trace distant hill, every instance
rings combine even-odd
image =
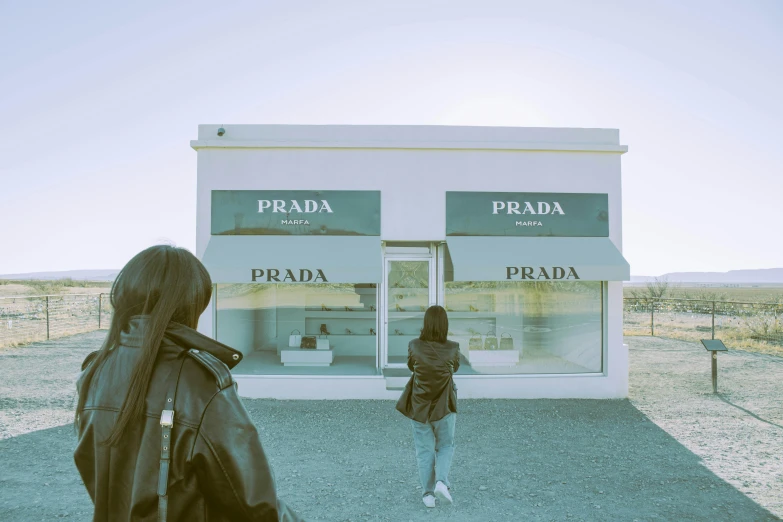
[[[671,283],[783,283],[783,268],[772,268],[770,269],[734,270],[726,272],[680,272],[668,273],[657,277],[660,279],[665,279]],[[652,276],[631,276],[631,283],[642,283],[652,281],[656,278]]]
[[[16,274],[0,275],[0,279],[15,280],[53,280],[67,278],[82,281],[113,281],[116,277],[120,270],[118,269],[96,269],[94,270],[78,270]]]

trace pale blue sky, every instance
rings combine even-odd
[[[781,143],[783,112],[783,3],[779,1],[493,1],[286,1],[242,2],[0,2],[0,273],[120,267],[136,252],[163,239],[194,249],[196,153],[188,146],[200,123],[407,124],[589,127],[617,128],[630,153],[623,156],[624,253],[636,275],[656,275],[671,271],[715,271],[783,266],[783,147]]]

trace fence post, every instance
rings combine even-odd
[[[712,338],[714,341],[715,337],[715,301],[713,301],[712,304]]]
[[[46,301],[46,322],[47,340],[51,339],[50,338],[50,329],[49,308],[49,297],[48,295],[45,297]]]
[[[654,313],[655,299],[651,300],[651,336],[654,336]]]
[[[102,293],[99,293],[98,306],[98,328],[100,331],[101,327],[101,320],[102,300]]]

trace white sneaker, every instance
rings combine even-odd
[[[450,494],[448,487],[442,482],[438,481],[435,488],[435,496],[443,502],[452,503],[454,502]]]
[[[430,494],[428,494],[423,497],[423,502],[427,508],[434,508],[436,505],[436,501],[434,496]]]

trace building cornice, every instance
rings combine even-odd
[[[568,152],[625,154],[629,147],[619,144],[619,131],[610,129],[507,127],[411,126],[349,125],[199,125],[198,139],[191,141],[191,147],[196,150],[211,149],[344,149],[411,150],[479,150],[541,152]]]
[[[624,154],[628,151],[628,147],[624,145],[606,145],[587,143],[583,144],[565,143],[527,143],[505,142],[430,142],[412,141],[408,142],[336,141],[269,140],[251,141],[192,140],[189,145],[195,150],[210,149],[388,149],[409,150],[414,149],[437,150],[486,150],[509,151],[546,152],[583,152]]]

